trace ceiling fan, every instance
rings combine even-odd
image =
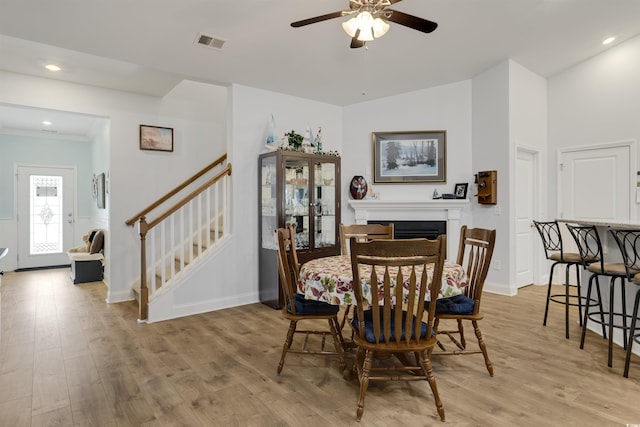
[[[367,41],[371,41],[384,35],[389,27],[388,22],[392,22],[426,33],[431,33],[437,28],[438,24],[434,22],[388,8],[388,7],[403,0],[349,0],[349,9],[330,13],[290,23],[295,28],[327,20],[350,15],[354,15],[352,18],[342,24],[343,28],[352,38],[350,48],[364,47]]]

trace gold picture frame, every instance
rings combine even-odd
[[[436,131],[411,131],[389,132],[372,132],[374,183],[425,183],[446,182],[446,130]]]

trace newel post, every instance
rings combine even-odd
[[[148,231],[148,225],[144,216],[140,218],[139,225],[139,230],[141,246],[141,264],[140,283],[139,306],[139,321],[146,321],[148,317],[148,291],[146,273],[147,268],[146,265],[146,235]]]

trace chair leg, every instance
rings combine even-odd
[[[344,354],[344,348],[345,344],[341,334],[341,331],[339,327],[339,323],[336,316],[333,318],[329,319],[329,325],[338,357],[339,358],[340,370],[343,372],[346,366]]]
[[[351,305],[347,305],[343,316],[341,321],[340,322],[340,329],[341,331],[344,327],[348,318],[349,313],[350,311]]]
[[[436,336],[436,338],[438,333],[439,319],[438,317],[435,317],[434,321],[433,332]],[[444,346],[439,339],[438,341],[437,339],[437,344],[439,348],[443,351],[447,351],[446,350]],[[429,352],[429,356],[433,352],[433,348],[431,348]]]
[[[361,372],[359,374],[360,390],[360,394],[358,402],[357,409],[356,420],[360,422],[364,409],[364,403],[365,397],[369,382],[369,373],[371,368],[372,362],[373,351],[367,349],[363,363]]]
[[[458,325],[458,329],[460,337],[460,343],[463,349],[466,349],[466,341],[464,335],[464,330],[463,326],[462,319],[458,319],[457,321]]]
[[[485,342],[484,341],[477,321],[472,321],[472,322],[479,346],[482,352],[488,372],[493,378],[494,374],[493,367],[488,355]]]
[[[297,322],[292,320],[290,323],[289,330],[288,330],[281,357],[277,370],[277,374],[279,375],[283,368],[287,351],[290,349],[295,331]]]
[[[432,366],[430,360],[426,355],[426,352],[422,352],[420,355],[416,354],[416,360],[419,360],[423,368],[427,375],[427,380],[430,386],[433,395],[436,408],[441,420],[441,421],[445,421],[445,414],[443,405],[439,395],[436,381],[433,372]]]
[[[628,378],[630,363],[635,332],[636,330],[635,326],[637,321],[640,302],[640,289],[636,289],[636,296],[631,321],[629,338],[626,353],[624,370],[623,377]]]

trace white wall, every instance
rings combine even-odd
[[[452,193],[456,183],[473,183],[470,152],[472,148],[471,137],[472,120],[471,111],[471,80],[455,83],[357,104],[345,107],[343,115],[342,180],[341,184],[343,205],[342,210],[342,222],[348,224],[354,222],[354,212],[348,205],[350,180],[355,175],[363,175],[374,193],[379,193],[382,200],[424,200],[431,199],[435,188],[440,193]],[[373,162],[372,132],[399,131],[413,131],[446,130],[446,182],[430,184],[373,184],[372,172]],[[463,211],[462,222],[470,221],[470,211]]]
[[[640,36],[639,36],[612,48],[597,56],[548,79],[549,149],[548,157],[549,165],[557,165],[558,148],[584,146],[617,141],[640,140]],[[555,167],[549,167],[548,216],[553,217],[557,215],[557,171]]]
[[[136,230],[125,225],[126,220],[181,181],[214,160],[225,152],[226,112],[226,88],[185,81],[163,99],[9,73],[0,72],[0,102],[12,104],[96,115],[110,119],[108,153],[110,178],[109,187],[109,231],[106,257],[110,265],[108,301],[119,301],[131,298],[131,284],[139,274],[138,234]],[[174,153],[139,151],[139,124],[155,125],[174,128]]]
[[[472,156],[473,172],[497,170],[497,205],[482,205],[477,203],[477,197],[472,202],[473,226],[491,229],[496,229],[496,242],[492,262],[494,266],[498,261],[503,267],[499,270],[492,268],[489,272],[485,285],[488,290],[510,294],[509,283],[509,213],[509,153],[510,149],[509,132],[509,62],[505,61],[473,78],[473,133]],[[477,186],[473,185],[470,194],[477,194]],[[496,206],[500,207],[501,214],[496,216]]]
[[[482,205],[473,202],[473,225],[478,227],[496,229],[496,244],[486,286],[487,290],[512,295],[516,293],[515,280],[516,272],[515,215],[516,211],[515,178],[514,170],[518,146],[545,153],[546,143],[546,83],[544,79],[511,60],[506,60],[473,78],[473,146],[472,155],[474,172],[490,170],[497,170],[497,205]],[[474,185],[473,192],[478,189]]]

